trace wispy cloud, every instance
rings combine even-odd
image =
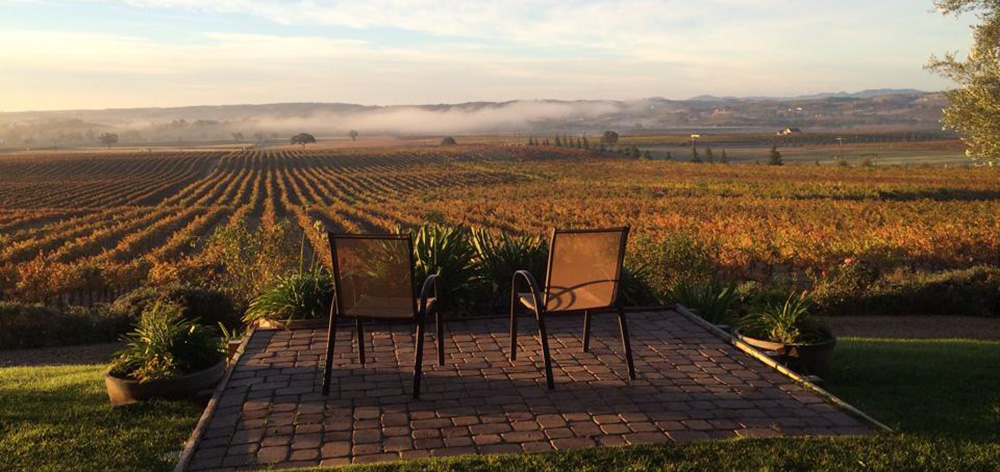
[[[89,9],[106,12],[99,30],[83,20],[69,25],[58,17],[66,4],[41,1],[15,4],[35,17],[31,27],[0,19],[1,104],[9,109],[182,104],[311,100],[384,104],[529,98],[637,98],[649,96],[683,97],[705,93],[741,95],[782,95],[874,87],[940,88],[944,83],[920,69],[931,52],[960,49],[968,39],[962,22],[936,16],[919,0],[831,0],[799,2],[772,0],[543,0],[465,1],[369,0],[364,2],[333,0],[90,0]],[[135,26],[155,15],[176,18],[168,25],[150,24],[184,31],[180,36],[146,34]],[[115,29],[115,20],[130,26]]]

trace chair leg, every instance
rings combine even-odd
[[[437,342],[438,366],[444,366],[445,357],[444,354],[444,328],[441,313],[435,309],[436,337]]]
[[[328,344],[326,354],[324,373],[322,388],[322,393],[325,397],[329,394],[333,364],[334,344],[336,336],[336,326],[335,317],[331,314],[329,322],[328,333]]]
[[[424,329],[425,319],[424,315],[419,315],[417,322],[416,336],[415,343],[413,389],[413,398],[418,400],[420,392],[420,386],[422,375],[423,347],[424,343]]]
[[[547,387],[549,390],[553,390],[555,386],[553,377],[550,354],[548,345],[546,329],[544,322],[544,317],[541,311],[536,311],[536,318],[538,325],[540,338],[540,342],[542,349]]]
[[[636,376],[628,329],[624,309],[619,306],[618,311],[619,323],[626,360],[629,378],[632,380],[636,380]]]
[[[363,322],[361,318],[356,318],[356,329],[358,349],[358,360],[361,365],[364,366],[366,361],[365,354],[365,337],[363,325]]]
[[[517,352],[517,325],[516,304],[517,302],[516,295],[512,293],[511,299],[509,325],[510,347],[509,358],[512,362],[516,360]]]
[[[589,352],[589,343],[591,324],[591,311],[587,309],[584,313],[583,343],[583,352]]]

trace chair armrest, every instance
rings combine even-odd
[[[542,310],[542,299],[537,282],[533,275],[528,270],[519,270],[515,272],[512,281],[512,288],[511,301],[512,307],[516,305],[519,293],[518,286],[518,280],[523,279],[527,284],[532,295],[535,306],[537,310]]]
[[[430,274],[424,282],[420,295],[419,303],[418,307],[421,313],[426,314],[428,297],[432,295],[436,304],[440,304],[440,277],[436,274]]]

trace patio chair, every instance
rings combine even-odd
[[[539,285],[530,272],[523,270],[517,271],[513,277],[512,285],[510,323],[510,360],[516,360],[517,350],[517,307],[521,304],[534,314],[538,327],[548,390],[555,389],[545,323],[545,318],[550,314],[583,313],[583,351],[588,353],[592,312],[599,310],[617,310],[629,378],[634,380],[636,376],[624,310],[619,294],[622,267],[629,227],[623,228],[583,230],[553,230],[549,246],[549,255],[544,291],[539,291]],[[528,291],[519,291],[519,282],[526,283]]]
[[[338,318],[353,318],[355,322],[358,358],[360,365],[365,365],[364,321],[369,320],[408,320],[416,324],[413,388],[413,398],[419,398],[423,356],[424,328],[427,315],[434,314],[437,336],[438,364],[444,365],[443,327],[439,307],[440,279],[432,274],[424,282],[418,298],[414,281],[413,243],[410,235],[353,235],[328,233],[332,258],[335,289],[329,321],[327,349],[322,392],[324,396],[329,394],[336,334],[336,322]]]

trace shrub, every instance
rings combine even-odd
[[[971,268],[933,272],[920,272],[901,270],[889,274],[873,276],[869,274],[857,280],[837,274],[818,281],[815,296],[818,305],[828,314],[907,315],[953,315],[958,314],[982,316],[1000,316],[1000,266],[976,266]]]
[[[130,322],[127,318],[102,310],[87,310],[76,308],[65,311],[39,305],[0,302],[0,349],[12,349],[69,345],[99,342],[110,342],[128,330]]]
[[[861,304],[867,291],[880,279],[881,275],[878,269],[866,262],[848,258],[842,263],[825,274],[821,274],[821,278],[814,283],[815,291],[814,296],[818,303],[825,308],[839,307],[843,309],[852,309],[859,313],[863,311]]]
[[[695,309],[700,317],[713,324],[725,324],[731,322],[732,314],[737,298],[736,286],[732,285],[724,286],[716,279],[708,283],[680,282],[668,296],[670,300],[690,308]]]
[[[178,377],[211,367],[224,359],[225,351],[218,335],[214,328],[199,324],[197,320],[187,319],[182,315],[183,307],[178,304],[167,301],[157,301],[143,312],[135,331],[122,338],[127,344],[125,348],[115,354],[110,370],[112,375],[144,382]]]
[[[281,320],[321,319],[329,316],[334,290],[332,276],[325,268],[316,267],[281,278],[252,301],[243,319],[247,324],[261,319]]]
[[[300,267],[302,263],[300,235],[289,221],[282,221],[273,225],[263,225],[255,232],[244,217],[234,225],[222,227],[215,231],[209,240],[204,252],[199,258],[211,265],[217,273],[211,275],[210,283],[217,287],[221,287],[231,298],[239,309],[245,309],[251,300],[265,288],[270,286],[281,277]]]
[[[648,277],[649,283],[655,293],[662,298],[667,298],[682,282],[692,284],[710,284],[716,274],[716,266],[715,259],[716,249],[714,244],[704,242],[687,233],[673,233],[658,242],[645,237],[635,239],[629,255],[635,266],[644,266],[648,268]]]
[[[240,316],[231,299],[222,292],[201,288],[174,285],[163,287],[143,287],[120,297],[107,308],[115,315],[123,317],[134,322],[138,321],[144,311],[161,299],[176,303],[180,308],[181,317],[189,320],[196,319],[210,327],[220,323],[229,328],[237,327],[240,323]]]
[[[830,339],[831,334],[827,328],[813,316],[813,306],[807,291],[798,295],[790,294],[783,304],[775,304],[744,317],[739,320],[740,330],[745,334],[752,337],[785,344],[810,344],[822,342]]]
[[[470,230],[460,227],[447,227],[435,225],[423,225],[414,236],[414,260],[417,289],[430,274],[437,274],[441,279],[444,292],[442,303],[444,309],[471,309],[482,286],[479,276],[479,269],[475,261],[475,249],[470,239]]]
[[[519,270],[528,270],[543,286],[549,249],[544,239],[536,236],[510,236],[504,233],[494,234],[485,229],[478,228],[471,231],[471,242],[475,250],[478,273],[478,277],[487,285],[492,307],[503,307],[509,304],[513,274]]]

